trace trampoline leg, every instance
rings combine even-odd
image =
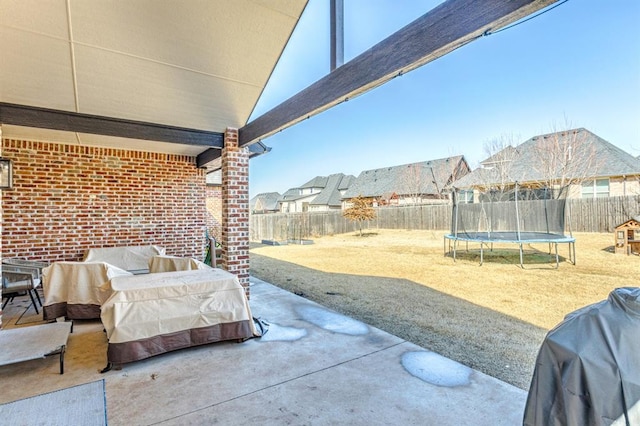
[[[555,243],[555,247],[556,265],[556,269],[560,268],[559,267],[559,263],[558,248],[558,243]]]
[[[449,241],[449,252],[453,253],[452,254],[452,256],[454,263],[456,260],[456,256],[457,240],[453,238],[453,242]]]
[[[483,264],[483,248],[484,246],[482,242],[480,243],[481,247],[481,255],[480,266],[484,265]]]
[[[445,238],[444,241],[443,245],[444,255],[445,256],[450,253],[452,254],[452,257],[455,263],[455,241],[454,239],[453,246],[454,248],[452,252],[452,243],[451,239]]]
[[[523,261],[523,247],[521,242],[519,245],[520,262],[521,268],[523,268],[524,270]]]

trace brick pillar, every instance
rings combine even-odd
[[[3,195],[0,190],[0,235],[2,235],[3,220],[4,216],[3,212],[2,203]],[[2,317],[3,313],[1,308],[3,300],[2,297],[2,286],[0,286],[0,328],[2,325]],[[1,158],[2,150],[4,142],[2,138],[2,124],[0,121],[0,156]],[[4,257],[2,250],[2,238],[0,238],[0,276],[2,271],[1,261]]]
[[[238,147],[238,129],[228,128],[225,133],[221,159],[222,165],[222,242],[222,268],[236,275],[245,289],[247,296],[249,295],[249,157],[247,149]]]

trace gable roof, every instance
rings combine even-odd
[[[640,217],[636,217],[628,220],[614,227],[617,231],[620,228],[629,228],[636,229],[640,227]]]
[[[423,194],[438,195],[449,185],[462,166],[467,172],[468,168],[466,161],[462,155],[408,164],[363,171],[345,193],[343,198],[353,198],[358,196],[369,197],[378,197],[384,194],[393,193],[400,195],[405,195],[411,192]]]
[[[250,211],[278,211],[278,201],[281,196],[281,194],[277,192],[270,192],[268,193],[262,193],[258,194],[251,199],[249,205]]]
[[[515,147],[509,145],[504,148],[500,151],[494,154],[481,162],[481,165],[485,167],[490,167],[494,165],[503,163],[511,159],[516,155],[517,151]]]
[[[503,183],[503,177],[510,183],[540,182],[552,178],[561,178],[563,173],[560,162],[553,168],[550,160],[546,166],[547,170],[543,170],[545,161],[540,159],[545,156],[544,143],[551,143],[562,147],[568,155],[574,155],[576,163],[575,170],[583,176],[565,176],[569,178],[608,177],[627,175],[640,175],[640,160],[584,128],[577,128],[572,130],[556,132],[532,137],[516,147],[508,147],[480,163],[485,167],[479,168],[456,182],[456,187],[462,188]],[[501,172],[498,167],[490,167],[497,163],[497,159],[503,159],[506,166]]]
[[[348,189],[351,182],[355,181],[355,177],[351,175],[345,175],[341,173],[328,176],[326,185],[322,191],[317,196],[314,200],[310,202],[310,205],[326,205],[336,207],[341,207],[341,200],[342,196],[340,191]]]
[[[318,188],[325,188],[327,184],[328,178],[329,177],[323,176],[317,176],[312,179],[306,183],[299,187],[299,189]]]
[[[281,202],[288,202],[300,200],[300,199],[313,197],[309,205],[318,205],[341,206],[341,195],[340,191],[346,190],[355,179],[353,175],[345,175],[342,173],[338,173],[327,176],[319,176],[315,177],[300,187],[288,189],[279,200]],[[321,189],[320,191],[312,194],[308,193],[302,195],[301,190],[311,188]]]

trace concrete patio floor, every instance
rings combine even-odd
[[[105,378],[107,417],[109,425],[250,425],[399,424],[416,425],[521,425],[526,392],[375,328],[336,313],[308,300],[253,278],[250,304],[254,317],[260,317],[271,325],[265,336],[240,343],[226,342],[182,350],[129,364],[103,374],[98,371],[105,366],[107,341],[99,321],[76,321],[68,343],[64,375],[59,374],[57,356],[0,367],[0,404]],[[17,300],[6,307],[3,319],[4,328],[18,327],[29,321],[26,316],[20,318],[30,300],[25,296],[24,302]]]

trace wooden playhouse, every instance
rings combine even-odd
[[[632,254],[640,254],[640,218],[633,218],[615,227],[615,253]]]

